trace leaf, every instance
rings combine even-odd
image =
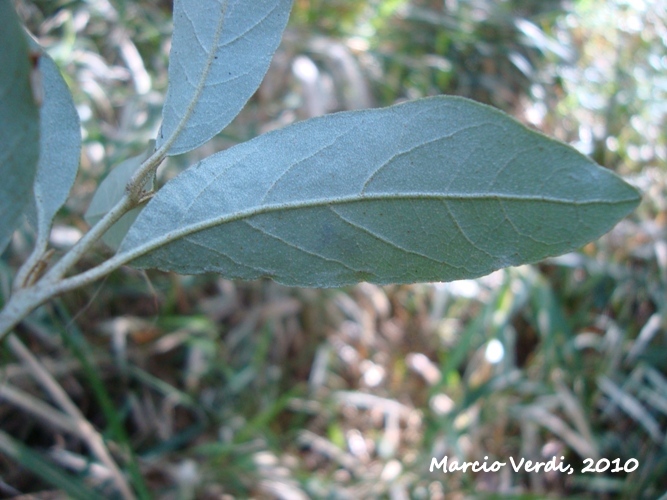
[[[169,155],[183,154],[206,142],[228,125],[239,112],[258,87],[267,70],[273,54],[278,46],[291,9],[291,0],[175,0],[174,5],[174,30],[169,68],[169,85],[163,112],[163,122],[157,140],[158,149],[175,135],[175,141],[168,150]]]
[[[40,122],[40,135],[39,158],[33,191],[34,196],[30,212],[33,224],[37,227],[38,239],[46,243],[54,216],[66,201],[77,174],[80,158],[81,142],[80,121],[72,96],[56,64],[41,48],[37,43],[29,39],[30,46],[40,54],[37,69],[41,83],[42,103],[39,110]]]
[[[25,210],[36,172],[39,151],[37,146],[39,142],[39,120],[38,107],[33,95],[31,80],[32,65],[24,33],[11,1],[0,1],[0,17],[2,24],[0,31],[0,125],[0,211],[0,254],[4,251]]]
[[[325,287],[345,285],[364,280],[380,284],[452,280],[480,276],[503,267],[533,262],[576,249],[606,232],[639,203],[639,193],[612,172],[602,168],[573,149],[530,130],[495,109],[457,97],[433,97],[382,109],[341,113],[305,121],[265,135],[209,157],[166,184],[145,208],[120,246],[119,258],[141,268],[157,268],[186,274],[215,271],[229,278],[252,279],[266,276],[287,285]]]
[[[150,141],[149,146],[143,154],[129,158],[116,166],[99,185],[84,216],[89,225],[93,226],[112,209],[125,194],[127,185],[134,174],[145,160],[151,155],[155,147],[155,141]],[[103,242],[113,249],[117,249],[129,229],[143,208],[137,207],[124,214],[116,223],[109,228],[102,238]],[[151,190],[154,186],[151,178],[145,186],[145,190]]]

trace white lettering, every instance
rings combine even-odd
[[[523,464],[525,460],[524,458],[521,458],[520,463],[519,461],[517,465],[512,457],[510,455],[510,459],[511,465],[512,467],[515,472],[519,472],[519,471],[523,465]]]
[[[429,470],[431,472],[433,472],[434,468],[438,469],[442,469],[446,474],[447,470],[447,461],[448,457],[446,455],[439,463],[436,458],[432,456],[432,458]]]
[[[561,464],[556,464],[556,458],[554,455],[550,461],[546,462],[544,471],[547,472],[554,471],[558,470],[558,466]]]
[[[482,472],[497,472],[503,467],[507,465],[507,462],[494,461],[490,463],[488,456],[484,456],[484,461],[478,461],[470,462],[455,460],[449,460],[449,456],[445,456],[441,459],[432,456],[429,471],[440,470],[445,473],[462,472],[466,473],[470,471],[474,473]],[[563,463],[557,463],[554,456],[550,462],[539,462],[527,461],[523,458],[517,462],[513,457],[509,457],[512,467],[515,472],[519,472],[522,468],[527,472],[539,472],[543,467],[545,471],[558,470],[565,472],[569,469],[569,466],[563,470]]]
[[[455,460],[451,462],[448,468],[449,472],[454,472],[458,470],[462,470],[461,465],[460,467],[458,461]]]
[[[500,468],[506,465],[506,462],[501,462],[495,461],[492,465],[489,471],[494,472],[496,472],[500,470]]]

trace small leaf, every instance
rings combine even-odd
[[[13,7],[13,3],[8,1],[0,1],[0,17],[2,24],[0,31],[0,194],[0,254],[4,251],[25,210],[33,184],[39,155],[39,113],[31,82],[31,74],[33,67],[24,33]]]
[[[45,53],[37,43],[29,39],[30,46],[40,55],[37,68],[42,95],[42,103],[40,107],[40,137],[39,160],[33,190],[34,196],[30,212],[33,224],[37,227],[38,240],[46,241],[55,215],[66,201],[77,174],[80,158],[81,142],[80,121],[70,91],[54,61]]]
[[[84,218],[92,226],[104,217],[118,202],[125,194],[127,185],[133,175],[154,150],[155,142],[150,141],[147,151],[140,155],[127,159],[116,166],[100,184],[93,197]],[[136,207],[125,214],[102,236],[102,241],[112,248],[116,250],[143,207]],[[145,186],[145,190],[151,190],[154,186],[151,178]]]
[[[228,125],[239,112],[258,87],[267,70],[273,54],[278,46],[291,9],[291,0],[175,0],[174,5],[174,30],[169,68],[169,85],[163,112],[163,123],[157,139],[158,149],[175,134],[176,138],[169,150],[168,155],[182,154],[206,142]]]
[[[481,276],[499,268],[536,261],[574,250],[603,234],[639,204],[638,192],[609,170],[603,169],[575,150],[529,129],[497,110],[459,97],[433,97],[378,110],[348,112],[312,119],[260,137],[209,157],[166,184],[145,208],[120,246],[119,258],[141,268],[157,268],[186,274],[215,271],[229,278],[252,279],[266,276],[287,285],[327,287],[366,281],[383,284],[451,280]]]

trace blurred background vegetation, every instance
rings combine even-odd
[[[126,269],[39,309],[19,328],[20,337],[80,410],[77,418],[59,411],[53,388],[45,390],[35,369],[14,348],[2,349],[0,429],[15,441],[0,440],[0,494],[9,497],[23,493],[80,496],[116,497],[110,471],[75,432],[92,423],[138,496],[161,498],[393,498],[538,497],[657,498],[667,490],[667,98],[667,1],[658,0],[295,0],[290,24],[264,84],[234,123],[210,144],[188,156],[170,159],[160,175],[163,181],[204,156],[290,122],[333,111],[384,105],[433,94],[460,94],[499,107],[525,123],[569,143],[625,177],[645,192],[641,207],[606,236],[575,253],[468,281],[380,287],[364,283],[346,289],[304,290],[286,288],[269,281],[240,283],[212,275],[186,276]],[[84,146],[77,185],[53,232],[52,245],[60,253],[87,228],[81,216],[101,178],[121,160],[139,152],[156,133],[167,82],[171,3],[167,0],[23,0],[17,3],[23,19],[61,68],[73,92],[82,122]],[[574,467],[575,473],[514,473],[508,464],[500,472],[450,473],[429,469],[433,457],[453,460],[548,460],[555,455]],[[19,233],[0,264],[0,284],[6,297],[13,270],[29,252],[31,236]],[[638,462],[637,470],[581,474],[584,458]],[[87,267],[110,253],[102,246],[79,265]]]

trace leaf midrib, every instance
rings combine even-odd
[[[181,134],[188,128],[190,120],[194,113],[205,90],[209,86],[208,77],[211,72],[214,61],[222,49],[244,38],[250,32],[254,30],[268,19],[276,10],[280,4],[279,2],[272,8],[261,18],[251,26],[223,44],[220,44],[220,42],[225,24],[225,20],[230,0],[223,0],[221,5],[220,16],[214,33],[214,37],[201,74],[184,114],[177,124],[170,136],[165,140],[160,148],[166,151],[171,151],[174,144],[178,142]],[[231,81],[245,76],[243,73],[234,77]],[[200,46],[205,50],[204,45],[200,41]],[[187,69],[185,72],[187,77]],[[171,104],[172,108],[175,106]]]
[[[344,197],[319,199],[299,202],[272,204],[239,211],[192,224],[187,225],[180,229],[168,232],[163,235],[131,249],[120,252],[115,256],[126,263],[158,248],[196,233],[224,224],[276,212],[341,205],[356,203],[381,201],[432,200],[443,201],[470,200],[490,200],[516,202],[543,202],[575,206],[581,206],[598,204],[617,205],[636,202],[636,197],[612,200],[604,199],[589,199],[580,201],[542,196],[527,195],[527,196],[491,193],[478,194],[474,193],[451,193],[445,194],[416,192],[400,194],[384,193],[369,195],[356,195]]]
[[[196,85],[194,93],[181,119],[172,133],[163,144],[162,148],[169,150],[178,139],[180,135],[186,128],[191,117],[204,90],[212,65],[214,59],[218,51],[218,45],[222,32],[224,26],[225,16],[229,0],[224,0],[220,6],[220,16],[216,25],[216,28],[211,46],[211,50],[208,52],[205,64],[199,80]],[[183,14],[187,17],[187,13],[183,10]],[[200,43],[203,49],[203,44]]]

